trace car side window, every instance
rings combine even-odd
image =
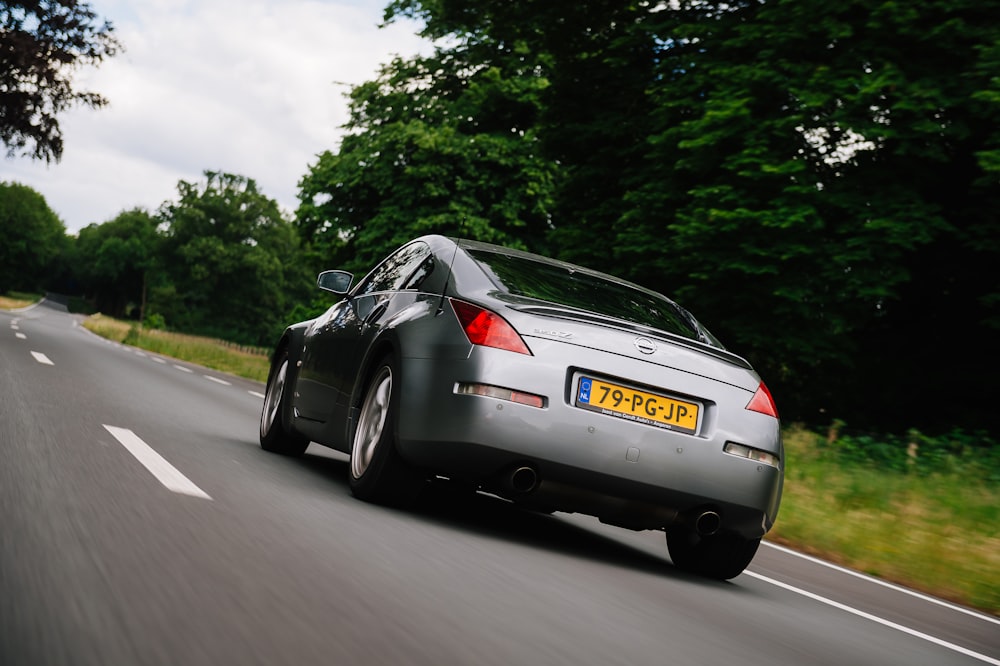
[[[433,260],[430,248],[424,242],[415,242],[404,247],[389,257],[370,273],[358,287],[355,297],[378,292],[418,288],[420,283],[429,275],[433,267]]]
[[[421,286],[426,279],[433,272],[434,266],[434,260],[433,255],[429,255],[419,264],[406,280],[400,289],[411,290],[419,290]]]

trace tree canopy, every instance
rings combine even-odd
[[[364,257],[415,233],[432,231],[506,240],[616,273],[677,297],[736,349],[750,357],[773,386],[787,415],[814,420],[836,416],[869,422],[924,418],[918,406],[945,385],[957,393],[934,404],[937,421],[983,420],[989,375],[977,354],[954,358],[956,331],[976,348],[988,349],[996,340],[1000,291],[995,273],[1000,185],[1000,23],[1000,1],[862,0],[831,4],[814,0],[682,1],[675,3],[617,0],[475,2],[471,0],[394,0],[385,11],[387,21],[404,16],[424,21],[423,35],[439,40],[434,56],[394,62],[376,81],[353,89],[350,135],[306,174],[299,222],[307,233],[324,228],[343,257]],[[478,128],[493,127],[514,162],[480,158]],[[487,78],[496,96],[475,96]]]
[[[299,257],[299,238],[292,223],[283,216],[275,201],[260,193],[254,179],[234,174],[206,171],[204,183],[180,181],[178,185],[179,200],[165,203],[158,212],[162,235],[159,257],[166,279],[150,292],[150,309],[181,330],[222,337],[247,344],[267,345],[273,341],[288,322],[286,318],[295,301],[308,298],[308,280]]]
[[[786,419],[826,424],[835,419],[873,428],[998,427],[1000,417],[992,405],[1000,311],[1000,22],[1000,0],[851,0],[833,4],[816,0],[677,0],[511,0],[490,4],[471,0],[394,0],[385,18],[416,17],[435,46],[433,53],[387,62],[374,79],[351,89],[345,138],[319,156],[301,179],[298,213],[290,220],[245,176],[206,171],[203,183],[179,182],[178,197],[152,214],[135,210],[79,233],[77,269],[91,296],[115,311],[132,311],[148,292],[148,309],[173,328],[266,345],[282,326],[329,305],[308,283],[321,268],[362,271],[407,239],[430,232],[469,237],[546,253],[630,279],[674,297],[762,372]],[[59,223],[40,197],[8,187],[0,192],[0,251],[16,255],[23,224],[60,238]]]
[[[157,232],[158,221],[148,212],[141,208],[122,212],[113,219],[102,224],[92,224],[79,231],[75,245],[77,275],[85,292],[92,297],[94,306],[101,312],[118,317],[134,317],[141,321],[145,319],[145,306],[150,278],[158,263],[160,238]]]
[[[20,154],[48,162],[59,161],[63,151],[63,140],[58,118],[60,113],[77,104],[97,108],[104,106],[108,101],[96,92],[76,90],[72,81],[72,72],[83,65],[95,65],[116,54],[121,48],[111,23],[100,20],[88,4],[69,0],[38,0],[31,2],[0,2],[0,138],[6,147],[8,158]]]
[[[0,182],[0,294],[13,290],[35,290],[52,283],[60,267],[57,263],[65,251],[67,242],[64,224],[50,208],[42,195],[28,186],[16,183]]]
[[[523,247],[543,241],[548,227],[556,166],[541,158],[534,126],[539,109],[539,94],[547,84],[525,51],[499,63],[471,61],[462,49],[439,49],[434,55],[410,60],[396,59],[382,68],[378,78],[357,87],[351,92],[349,130],[337,152],[325,151],[301,182],[301,201],[296,220],[303,238],[316,252],[356,270],[369,268],[375,260],[414,236],[435,232]]]

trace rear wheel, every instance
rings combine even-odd
[[[711,578],[726,580],[736,577],[750,564],[760,544],[760,539],[746,539],[735,534],[721,532],[709,535],[698,535],[694,530],[676,529],[667,532],[666,539],[669,553],[674,565],[680,569]]]
[[[291,408],[288,402],[287,382],[289,373],[289,357],[287,347],[276,355],[269,374],[260,424],[260,444],[263,449],[271,452],[295,456],[303,454],[310,441],[294,432],[290,427]]]
[[[353,494],[360,499],[378,503],[399,505],[411,502],[416,498],[424,484],[425,479],[402,459],[396,447],[395,434],[398,409],[399,373],[392,357],[387,357],[377,365],[367,384],[352,442],[349,483]]]

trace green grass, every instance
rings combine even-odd
[[[942,472],[916,471],[920,450],[913,451],[913,471],[894,471],[840,459],[834,442],[802,429],[792,428],[785,431],[786,461],[786,480],[782,506],[776,526],[768,538],[870,574],[1000,615],[1000,490],[987,467],[980,467],[973,461],[941,463]]]
[[[144,349],[156,353],[205,366],[209,368],[258,381],[266,381],[269,368],[269,360],[266,352],[237,346],[215,339],[139,327],[135,324],[96,314],[84,320],[84,327],[103,337]]]
[[[19,309],[30,305],[41,300],[43,295],[19,292],[10,292],[5,295],[0,295],[0,309],[7,310]]]

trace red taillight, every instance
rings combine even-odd
[[[755,411],[778,419],[778,412],[773,398],[770,392],[764,383],[760,384],[752,398],[746,406],[747,410]]]
[[[477,306],[461,301],[450,299],[451,304],[469,340],[473,344],[497,348],[530,355],[531,353],[522,339],[509,323],[497,314]]]

